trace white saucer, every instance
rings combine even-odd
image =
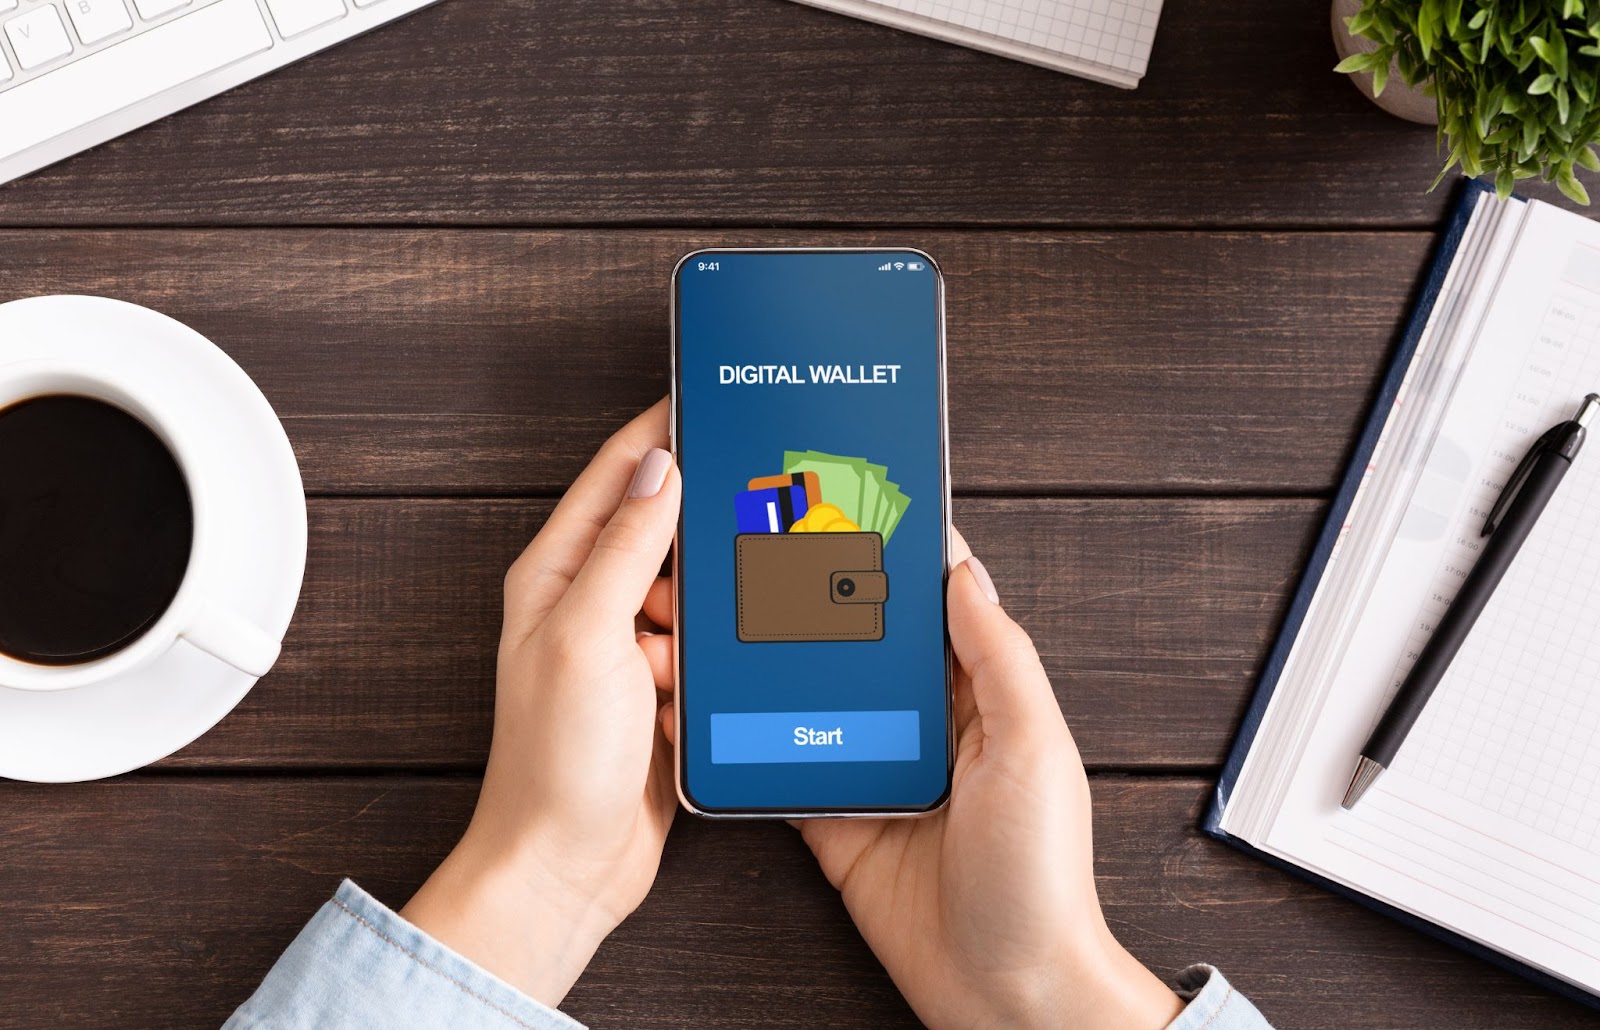
[[[217,493],[213,520],[219,543],[217,599],[279,640],[287,629],[300,593],[306,556],[307,524],[303,485],[289,440],[266,398],[236,362],[198,333],[163,315],[135,305],[91,297],[39,297],[0,305],[0,376],[11,362],[71,353],[93,360],[96,368],[204,426],[246,472]],[[43,782],[81,781],[114,775],[144,766],[177,751],[217,724],[250,690],[256,679],[179,640],[164,655],[130,674],[71,690],[37,691],[0,687],[0,777]]]

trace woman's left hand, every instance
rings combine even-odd
[[[676,806],[671,749],[659,728],[663,695],[673,684],[671,622],[671,581],[657,576],[671,545],[682,493],[679,475],[667,450],[667,402],[663,400],[610,438],[507,574],[492,747],[477,809],[461,842],[400,913],[413,924],[546,1005],[558,1005],[605,937],[643,900],[654,879]]]

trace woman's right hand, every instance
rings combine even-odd
[[[865,938],[919,1017],[931,1027],[1022,1026],[1163,1028],[1181,1012],[1180,1000],[1111,936],[1096,898],[1090,831],[1090,797],[1084,769],[1031,640],[1000,606],[991,578],[977,559],[968,557],[950,576],[947,599],[951,642],[959,665],[953,690],[958,743],[951,801],[944,810],[922,819],[805,821],[799,827]]]

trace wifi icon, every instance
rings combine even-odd
[[[905,262],[894,262],[894,270],[899,271],[905,268]]]

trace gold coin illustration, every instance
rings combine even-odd
[[[837,506],[826,503],[820,503],[811,507],[803,518],[796,522],[791,528],[790,532],[859,532],[859,526],[845,516]]]

